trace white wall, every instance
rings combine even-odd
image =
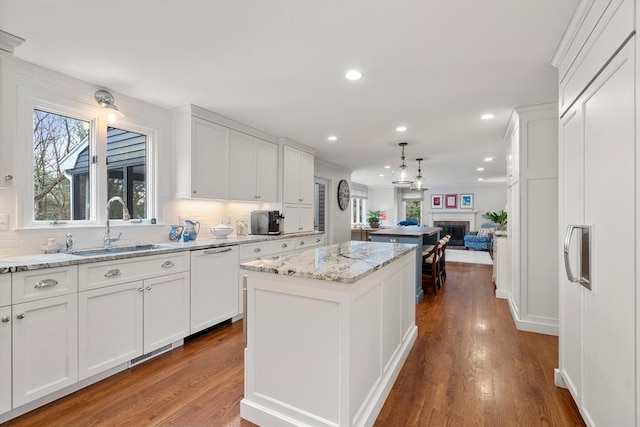
[[[344,179],[350,182],[351,171],[345,170],[319,159],[315,159],[314,165],[316,178],[326,179],[329,183],[326,193],[327,202],[326,211],[326,238],[327,244],[334,244],[349,241],[351,237],[350,232],[350,207],[343,211],[338,207],[337,198],[337,187],[340,180]]]
[[[423,217],[423,222],[430,226],[428,212],[431,212],[431,194],[463,194],[472,193],[474,196],[474,206],[473,211],[477,211],[475,215],[476,224],[481,224],[486,221],[482,215],[488,211],[499,211],[505,209],[507,190],[506,183],[490,184],[483,183],[460,186],[445,186],[432,188],[424,192]],[[368,209],[387,211],[387,220],[382,224],[386,226],[393,226],[403,219],[401,196],[400,197],[399,187],[389,187],[385,188],[369,188]]]

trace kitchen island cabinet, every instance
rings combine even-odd
[[[422,255],[423,245],[429,244],[433,244],[440,239],[440,233],[443,229],[439,227],[411,226],[399,227],[381,229],[377,231],[372,231],[369,235],[371,242],[403,243],[415,244],[417,247],[415,254],[416,259],[415,272],[415,304],[419,303],[425,294],[422,288]]]
[[[11,331],[12,321],[11,314],[11,275],[0,275],[0,415],[11,409],[11,377],[12,379],[11,368],[12,336]]]
[[[342,244],[302,251],[273,260],[261,260],[240,264],[247,277],[247,347],[245,351],[245,391],[241,406],[241,417],[259,425],[302,425],[333,426],[372,425],[380,410],[417,336],[414,299],[415,245],[359,242],[347,242]]]

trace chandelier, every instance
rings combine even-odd
[[[400,145],[402,151],[401,158],[401,164],[399,167],[400,169],[394,176],[391,183],[401,185],[413,184],[413,180],[407,176],[407,172],[406,169],[404,149],[408,144],[407,142],[402,142],[398,144]]]

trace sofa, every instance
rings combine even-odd
[[[499,227],[499,225],[491,222],[483,223],[478,231],[472,231],[468,234],[464,236],[464,245],[466,249],[483,250],[491,251],[493,239],[495,232]]]

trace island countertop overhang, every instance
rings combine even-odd
[[[349,284],[356,282],[414,250],[417,245],[411,244],[385,243],[375,242],[350,241],[323,247],[301,251],[274,259],[252,261],[240,264],[240,268],[245,270],[306,278]]]

